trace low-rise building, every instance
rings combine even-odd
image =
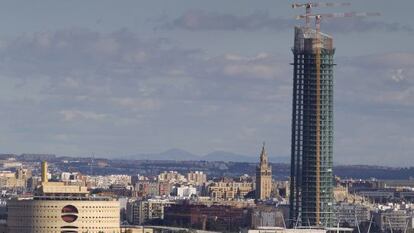
[[[22,166],[22,163],[18,161],[17,161],[14,159],[8,159],[6,160],[0,160],[0,168],[6,169],[13,168],[17,168]]]
[[[348,226],[355,227],[362,222],[366,222],[370,220],[370,216],[371,216],[369,207],[359,204],[354,204],[348,203],[342,202],[344,203],[340,203],[335,206],[336,218],[339,221],[340,225],[344,225]]]
[[[141,226],[124,226],[126,227],[121,227],[121,233],[153,233],[154,231],[154,229],[149,227]]]
[[[175,187],[174,192],[175,195],[180,198],[184,198],[187,199],[197,195],[197,191],[195,187],[190,186],[186,186],[182,185],[184,186]]]
[[[281,209],[279,209],[273,206],[258,206],[252,210],[252,213],[251,228],[256,229],[263,227],[286,227],[286,224],[284,215]]]
[[[253,191],[253,183],[249,182],[241,182],[229,181],[231,182],[224,181],[220,181],[218,182],[214,182],[209,185],[208,190],[211,198],[220,200],[221,199],[225,199],[225,200],[238,198],[242,198],[248,194],[249,192]]]
[[[398,231],[405,232],[406,228],[411,229],[413,228],[413,217],[412,215],[409,211],[405,210],[397,210],[390,209],[383,211],[379,211],[375,213],[374,214],[374,221],[382,232],[396,232]]]
[[[194,171],[196,172],[191,172],[187,174],[187,181],[192,184],[198,186],[202,185],[207,182],[207,178],[206,174],[201,171]]]
[[[160,183],[165,184],[162,182],[157,182],[145,180],[143,181],[138,181],[135,185],[135,190],[137,194],[137,196],[141,197],[156,196],[160,196]],[[166,187],[163,185],[161,187],[163,187],[163,192],[165,193],[167,192],[164,188]]]
[[[155,220],[160,220],[164,219],[164,208],[174,203],[168,200],[157,199],[150,199],[146,200],[133,200],[128,202],[126,209],[127,220],[130,224],[135,225],[139,225]]]
[[[9,189],[14,188],[24,188],[26,185],[26,180],[22,178],[18,178],[16,175],[16,173],[9,171],[1,171],[0,174],[0,187],[3,188]]]
[[[219,205],[213,205],[209,206],[203,205],[194,205],[192,204],[185,203],[181,204],[175,204],[165,209],[165,214],[164,223],[170,226],[175,226],[196,229],[224,232],[239,232],[242,228],[250,227],[251,213],[250,208],[239,208],[231,206]]]
[[[160,173],[157,178],[159,182],[165,182],[176,183],[187,182],[187,179],[181,174],[176,171],[168,171],[170,172],[165,171],[165,172]]]

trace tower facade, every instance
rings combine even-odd
[[[272,189],[272,170],[270,164],[269,166],[268,157],[265,149],[265,145],[263,145],[262,150],[260,156],[260,162],[256,169],[256,199],[259,200],[264,200],[268,198],[270,198]]]
[[[294,56],[293,69],[293,98],[292,121],[291,150],[291,172],[290,195],[290,218],[292,226],[332,226],[334,218],[333,207],[333,174],[332,170],[333,160],[333,71],[334,64],[333,60],[334,52],[332,36],[321,33],[317,34],[316,30],[306,27],[295,27],[295,35],[294,46],[292,50]]]

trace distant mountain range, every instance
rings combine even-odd
[[[238,154],[230,152],[222,151],[215,151],[205,155],[196,155],[184,150],[175,148],[176,149],[171,149],[160,153],[142,154],[138,154],[134,155],[126,156],[127,159],[140,160],[162,160],[185,161],[209,161],[209,162],[213,161],[234,162],[249,162],[256,163],[259,159],[259,155],[251,156]],[[269,156],[270,163],[289,163],[291,158],[287,157],[273,157]]]

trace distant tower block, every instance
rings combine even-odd
[[[262,152],[261,150],[260,159],[260,164],[257,166],[256,171],[256,199],[259,200],[264,200],[270,198],[272,189],[272,171],[271,167],[268,162],[268,158],[267,154],[265,150],[265,145],[263,142]]]
[[[48,166],[47,161],[42,161],[41,168],[41,179],[42,183],[47,183],[48,181]]]

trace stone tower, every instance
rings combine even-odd
[[[264,200],[270,197],[272,189],[272,172],[270,164],[269,166],[268,157],[265,148],[265,144],[263,144],[262,150],[260,156],[260,164],[257,166],[256,171],[256,199],[259,200]]]

